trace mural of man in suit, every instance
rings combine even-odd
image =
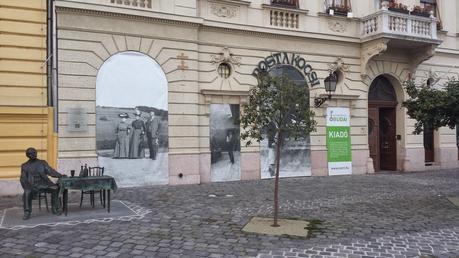
[[[230,129],[230,130],[227,131],[226,141],[228,152],[230,159],[230,161],[233,165],[234,163],[234,155],[233,151],[237,150],[236,149],[236,142],[234,134],[234,131]]]
[[[150,155],[150,159],[155,160],[156,160],[157,153],[158,149],[159,125],[160,127],[159,119],[160,118],[156,117],[154,111],[150,111],[150,118],[146,123],[146,133]]]

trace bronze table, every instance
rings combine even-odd
[[[105,202],[105,192],[107,192],[107,200],[108,198],[107,207],[107,211],[110,212],[110,194],[112,190],[115,191],[117,190],[116,182],[114,178],[110,176],[90,176],[86,177],[63,177],[58,180],[58,184],[60,189],[60,193],[58,193],[63,195],[63,207],[66,217],[68,212],[68,189],[76,190],[89,191],[94,191],[103,190],[104,204]]]

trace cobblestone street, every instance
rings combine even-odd
[[[270,216],[272,212],[273,181],[269,180],[182,186],[165,186],[119,189],[113,199],[130,202],[152,210],[142,218],[126,221],[95,222],[75,225],[41,226],[35,228],[18,230],[0,229],[0,256],[8,257],[158,257],[321,257],[459,257],[459,209],[448,200],[448,196],[459,196],[459,170],[398,174],[384,174],[357,176],[293,178],[281,180],[281,217],[313,220],[311,235],[307,238],[250,234],[242,232],[242,228],[252,216]],[[3,209],[20,205],[20,197],[6,197],[0,199],[0,215]],[[73,202],[77,202],[78,192],[71,196]]]

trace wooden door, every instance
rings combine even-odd
[[[379,108],[369,107],[368,115],[369,113],[368,122],[368,137],[370,156],[373,160],[373,163],[375,171],[379,171],[380,170],[379,147]]]
[[[380,108],[379,117],[379,131],[380,149],[380,170],[390,170],[392,171],[397,170],[396,139],[396,115],[395,108]]]

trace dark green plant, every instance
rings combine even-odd
[[[249,91],[248,102],[243,105],[243,110],[241,116],[241,125],[243,129],[241,133],[241,138],[246,141],[246,146],[251,145],[255,141],[260,142],[265,137],[267,129],[274,142],[276,149],[275,161],[276,167],[274,197],[274,222],[273,226],[278,226],[277,222],[279,202],[278,203],[279,183],[279,174],[281,149],[286,137],[290,139],[296,139],[308,136],[311,131],[315,130],[317,122],[313,120],[314,114],[309,105],[309,92],[306,83],[302,85],[296,84],[286,76],[271,76],[265,72],[258,76],[259,83]]]
[[[405,81],[405,88],[408,95],[409,99],[403,102],[403,106],[407,108],[407,113],[411,118],[416,120],[414,133],[419,134],[423,132],[424,126],[428,126],[435,130],[446,125],[453,130],[459,122],[459,81],[453,78],[452,78],[442,87],[435,87],[431,85],[425,84],[417,86],[413,80]]]

